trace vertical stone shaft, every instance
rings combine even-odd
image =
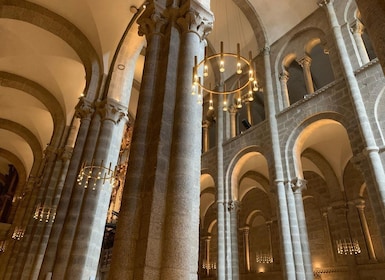
[[[52,273],[55,262],[55,258],[58,247],[59,238],[67,212],[72,190],[75,184],[84,146],[87,138],[87,134],[90,127],[91,117],[93,110],[90,105],[82,98],[77,108],[77,116],[81,118],[81,121],[71,158],[65,180],[63,184],[63,188],[57,208],[57,214],[55,219],[56,223],[53,224],[47,246],[44,259],[39,274],[39,280],[45,279],[47,274]]]
[[[55,223],[62,223],[62,226],[57,246],[56,258],[55,259],[52,274],[53,279],[59,278],[64,276],[70,256],[71,250],[73,244],[76,228],[79,218],[79,214],[81,211],[85,189],[83,185],[78,185],[77,178],[81,161],[85,162],[89,164],[92,160],[97,140],[97,135],[99,134],[100,126],[100,118],[99,114],[94,114],[89,127],[85,144],[82,150],[80,148],[81,157],[79,158],[79,162],[74,162],[76,169],[70,170],[64,188],[69,187],[69,192],[64,194],[59,204],[59,208],[63,209],[63,215],[57,218]]]
[[[280,228],[281,228],[280,240],[282,245],[282,260],[285,279],[292,280],[296,279],[295,271],[295,267],[293,255],[293,249],[291,241],[291,235],[289,218],[287,201],[286,200],[286,188],[284,183],[282,161],[281,150],[279,140],[278,127],[276,117],[275,119],[276,114],[273,90],[273,83],[271,75],[272,72],[270,58],[270,50],[267,46],[263,51],[265,67],[265,82],[266,92],[265,96],[266,100],[267,108],[266,114],[269,121],[271,134],[272,148],[274,152],[274,161],[276,173],[276,179],[275,177],[278,211]]]
[[[196,99],[190,92],[192,81],[192,72],[194,65],[194,56],[200,56],[200,51],[203,47],[200,35],[194,32],[196,27],[195,22],[199,20],[192,12],[188,12],[184,17],[178,19],[178,23],[182,27],[181,42],[178,66],[179,70],[177,85],[177,91],[170,163],[170,169],[167,194],[167,206],[166,211],[163,253],[161,275],[161,280],[197,279],[197,270],[199,243],[199,212],[200,190],[200,172],[202,107],[196,104]]]
[[[65,277],[75,279],[84,279],[95,278],[98,264],[110,199],[112,185],[110,180],[99,179],[95,181],[96,184],[95,189],[89,185],[86,191],[78,221],[71,251],[70,257],[66,271]],[[104,167],[109,167],[111,162],[112,169],[116,165],[119,152],[119,148],[121,141],[123,132],[124,122],[119,123],[125,115],[127,109],[123,107],[117,102],[113,100],[107,99],[98,104],[98,112],[101,116],[101,125],[94,155],[95,164]],[[114,175],[110,173],[103,173],[108,171],[102,170],[101,177]],[[97,170],[93,175],[97,175]],[[117,146],[115,142],[119,143]]]
[[[385,2],[382,0],[356,0],[357,5],[360,11],[361,17],[367,31],[371,40],[375,53],[376,53],[382,67],[384,74],[385,72],[385,16]]]
[[[293,184],[292,188],[293,190],[295,202],[300,238],[302,251],[302,255],[304,266],[305,271],[306,279],[313,279],[313,272],[311,256],[308,238],[306,220],[304,207],[303,202],[302,192],[306,187],[306,181],[302,179],[297,178]]]
[[[143,73],[137,112],[136,119],[137,124],[134,129],[133,134],[130,153],[129,163],[127,171],[125,187],[123,193],[121,206],[114,243],[109,279],[116,280],[124,279],[133,280],[136,260],[137,247],[142,207],[141,193],[143,188],[143,182],[147,174],[146,167],[146,163],[148,155],[148,149],[152,128],[150,112],[153,110],[156,90],[157,75],[159,64],[161,50],[162,36],[157,29],[158,22],[153,24],[141,24],[142,32],[146,32],[147,42],[146,56]]]

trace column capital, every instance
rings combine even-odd
[[[240,206],[240,202],[236,200],[232,200],[227,203],[228,208],[228,212],[229,210],[230,212],[234,210],[237,211],[239,210]]]
[[[279,74],[279,80],[282,81],[287,82],[289,79],[289,72],[285,70],[283,71]]]
[[[360,20],[356,19],[350,26],[350,30],[352,34],[356,33],[360,35],[362,35],[364,32],[365,27],[364,26],[361,22]]]
[[[318,6],[323,7],[331,3],[332,0],[321,0],[317,2]]]
[[[306,190],[307,185],[307,181],[305,179],[299,178],[295,178],[288,182],[290,185],[294,193],[295,192],[303,192],[301,191]]]
[[[207,120],[203,120],[202,123],[202,128],[207,129],[209,126],[211,122]]]
[[[102,121],[106,120],[110,120],[116,124],[120,122],[124,117],[126,117],[127,108],[126,108],[114,100],[110,99],[106,99],[96,104],[98,112],[101,116]]]
[[[250,227],[249,226],[245,226],[238,229],[244,233],[244,234],[248,234],[249,233]]]
[[[311,65],[311,61],[312,61],[311,57],[307,55],[302,56],[301,58],[297,59],[297,61],[301,66],[302,67],[309,67]]]
[[[230,106],[228,110],[228,112],[232,115],[236,114],[238,112],[238,108],[237,110],[236,106]]]
[[[94,108],[93,104],[84,97],[80,97],[79,101],[75,108],[75,116],[78,118],[82,119],[86,119],[90,120],[92,115],[94,112],[95,111]]]
[[[64,161],[66,161],[70,159],[72,155],[73,149],[73,147],[66,146],[62,148],[58,151],[60,158]]]
[[[200,9],[195,7],[191,7],[181,15],[177,20],[177,25],[181,28],[182,32],[192,32],[197,34],[201,40],[204,40],[207,36],[212,30],[213,24],[213,15],[208,11],[202,12],[203,7]]]

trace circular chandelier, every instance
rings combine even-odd
[[[207,46],[205,49],[204,59],[198,62],[196,55],[193,70],[193,76],[192,95],[197,95],[199,105],[203,102],[203,96],[206,92],[210,95],[209,104],[209,110],[214,110],[212,95],[224,95],[223,106],[223,110],[227,112],[227,97],[233,94],[235,95],[235,106],[238,108],[242,108],[242,101],[254,101],[253,93],[258,91],[259,88],[252,62],[252,53],[249,51],[249,60],[240,54],[240,43],[237,44],[237,53],[225,53],[223,50],[223,42],[220,43],[220,53],[209,55],[207,55]],[[228,77],[235,77],[237,81],[235,82],[233,87],[227,89],[224,83],[223,76],[225,72],[229,73]],[[210,88],[212,84],[205,82],[205,79],[211,79],[219,77],[223,86]],[[246,75],[243,73],[247,73],[247,78]]]

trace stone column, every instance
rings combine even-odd
[[[249,101],[245,101],[247,115],[247,119],[250,124],[252,125],[253,123],[252,113],[251,108],[251,104],[253,104]]]
[[[333,257],[332,262],[335,263],[336,263],[336,252],[334,249],[334,244],[330,228],[329,220],[328,215],[328,208],[325,208],[320,211],[322,211],[322,215],[324,219],[324,223],[326,230],[326,236],[328,243],[328,248],[329,254]]]
[[[205,238],[204,236],[205,245],[204,252],[205,250],[205,255],[202,263],[206,265],[206,275],[210,275],[210,246],[211,236],[206,236]]]
[[[230,242],[231,246],[229,254],[231,257],[231,279],[234,280],[238,280],[239,278],[239,261],[238,238],[238,218],[240,206],[240,202],[236,200],[233,200],[228,203],[229,218],[230,230],[231,235],[230,238]]]
[[[280,72],[279,78],[281,86],[282,103],[282,109],[290,106],[289,92],[288,91],[287,83],[289,79],[289,74],[288,72],[284,70],[281,74]]]
[[[311,67],[310,69],[312,59],[307,55],[305,55],[305,56],[299,59],[298,62],[301,66],[303,69],[304,78],[307,90],[307,93],[310,94],[314,92],[314,88],[311,71]]]
[[[209,147],[209,128],[210,122],[206,120],[205,119],[202,123],[202,131],[203,135],[202,139],[203,144],[202,151],[203,153],[208,151]]]
[[[240,229],[242,231],[243,235],[244,253],[245,266],[244,268],[246,272],[250,272],[250,260],[249,235],[249,227],[247,226]]]
[[[96,179],[89,183],[97,184],[88,186],[83,199],[75,232],[73,243],[67,268],[65,274],[65,278],[80,279],[84,279],[95,278],[97,270],[107,215],[110,199],[112,187],[112,180]],[[102,177],[109,177],[114,176],[113,170],[117,163],[124,126],[127,109],[114,100],[110,99],[106,99],[97,104],[98,114],[100,114],[101,124],[94,155],[94,164],[113,169],[109,170],[101,169]],[[97,176],[98,169],[93,172],[93,176]],[[84,186],[77,186],[83,189]]]
[[[237,136],[237,108],[235,106],[231,106],[228,111],[230,115],[230,138]]]
[[[292,280],[296,279],[292,244],[288,209],[286,198],[286,187],[284,183],[283,171],[278,128],[276,117],[275,118],[276,113],[274,95],[272,73],[270,58],[270,49],[267,45],[263,51],[265,70],[265,80],[266,95],[265,93],[266,114],[268,118],[270,127],[273,153],[276,173],[276,178],[274,178],[275,186],[275,191],[277,199],[278,211],[278,217],[280,220],[280,237],[282,252],[282,264],[284,276],[285,279]]]
[[[197,279],[199,236],[200,163],[202,135],[202,107],[197,105],[196,97],[191,95],[192,75],[194,63],[194,56],[203,57],[203,40],[211,25],[212,14],[195,1],[184,1],[167,7],[155,2],[150,3],[138,21],[141,33],[146,35],[148,41],[137,117],[132,141],[130,159],[114,245],[110,274],[109,279],[169,279]]]
[[[52,274],[55,263],[56,254],[59,249],[58,246],[59,239],[63,228],[69,204],[72,191],[74,187],[78,187],[76,183],[79,167],[81,163],[82,155],[91,124],[91,121],[94,110],[93,106],[89,101],[84,98],[82,98],[76,107],[75,116],[80,119],[80,124],[71,158],[64,182],[60,198],[57,208],[57,214],[55,218],[55,222],[52,227],[47,246],[44,259],[41,268],[40,267],[39,280],[44,279],[47,274]],[[75,210],[74,216],[77,217],[77,213],[76,209],[72,209]],[[92,138],[93,139],[97,138],[95,134]],[[61,250],[63,250],[67,247],[62,247]]]
[[[369,62],[369,57],[363,40],[362,35],[364,31],[364,27],[362,23],[358,20],[356,20],[352,25],[350,29],[353,35],[354,40],[358,51],[360,61],[360,65],[363,65]]]
[[[304,261],[305,277],[307,279],[313,279],[313,272],[311,256],[308,238],[306,220],[304,208],[303,204],[302,191],[306,189],[306,180],[298,178],[292,181],[292,188],[294,195],[297,218],[301,244],[303,263]]]
[[[376,262],[377,261],[371,236],[368,225],[364,210],[365,208],[365,202],[363,199],[359,199],[355,201],[355,205],[357,209],[359,216],[361,224],[365,239],[366,246],[368,251],[369,259]]]
[[[291,233],[290,239],[293,249],[293,255],[295,268],[296,278],[299,279],[305,279],[306,271],[305,272],[304,258],[302,246],[301,233],[299,219],[297,216],[297,204],[298,196],[296,196],[293,190],[293,183],[294,182],[290,181],[286,183],[286,192],[287,210],[289,215],[290,231],[290,235]]]
[[[375,52],[376,53],[382,67],[384,74],[385,72],[385,16],[385,2],[382,0],[356,0],[357,5],[359,9],[363,23],[368,33]]]
[[[194,56],[201,56],[204,44],[202,42],[213,19],[210,12],[201,7],[197,6],[198,2],[190,1],[190,10],[177,19],[177,23],[182,31],[180,42],[180,51],[178,65],[179,70],[176,91],[175,115],[172,142],[167,197],[167,205],[165,219],[165,232],[163,239],[162,267],[160,277],[168,280],[197,279],[197,271],[199,243],[199,221],[201,158],[201,132],[202,106],[196,106],[196,97],[191,95],[192,75],[194,64]]]
[[[360,90],[359,86],[352,67],[347,50],[333,5],[334,0],[324,0],[319,2],[319,5],[325,7],[330,21],[342,67],[343,73],[347,83],[350,93],[351,99],[362,138],[365,147],[362,152],[367,157],[373,179],[375,185],[373,190],[368,188],[368,192],[373,193],[378,196],[381,202],[377,214],[382,213],[381,217],[377,217],[377,221],[380,229],[383,248],[385,248],[385,182],[385,175],[384,167],[379,154],[379,148],[376,143],[368,116]],[[366,3],[378,3],[378,9],[382,10],[379,8],[385,4],[380,5],[380,1],[372,1],[361,1],[359,2],[372,11],[372,8],[367,7]],[[383,20],[379,22],[385,22]]]

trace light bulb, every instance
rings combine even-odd
[[[239,61],[237,64],[237,69],[236,73],[239,74],[243,73],[242,72],[241,64]]]

